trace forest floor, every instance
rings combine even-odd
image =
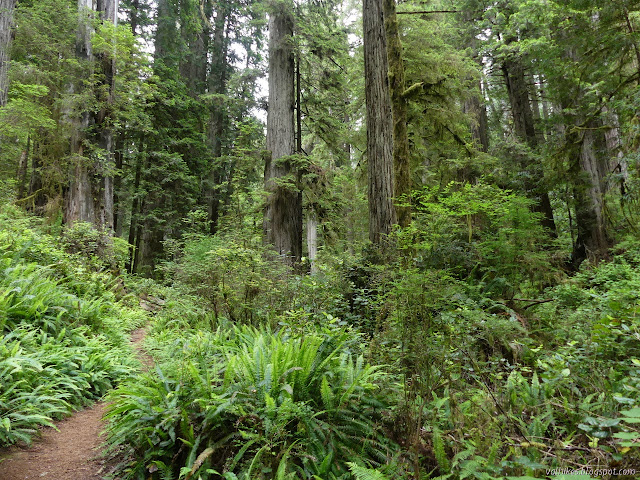
[[[0,480],[46,479],[55,480],[99,480],[113,471],[113,467],[102,457],[101,448],[103,441],[100,435],[104,428],[103,416],[107,407],[102,401],[97,403],[56,423],[57,431],[51,427],[43,429],[41,437],[35,440],[31,446],[14,446],[0,451]],[[144,350],[142,345],[147,331],[144,327],[131,332],[131,340],[139,360],[143,363],[145,369],[151,368],[152,359]]]

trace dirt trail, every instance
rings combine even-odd
[[[99,480],[112,471],[111,466],[101,456],[100,447],[103,440],[99,436],[104,427],[102,419],[106,405],[101,401],[57,423],[58,432],[52,428],[43,429],[42,436],[34,441],[31,447],[14,446],[0,451],[0,480],[48,479],[53,480]],[[146,329],[142,328],[132,332],[131,340],[139,358],[147,370],[152,364],[152,359],[143,351],[142,342],[146,334]]]

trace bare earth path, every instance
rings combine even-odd
[[[100,447],[102,440],[99,435],[104,428],[102,417],[105,411],[105,404],[100,402],[73,415],[57,423],[58,432],[51,428],[44,429],[42,436],[34,441],[32,447],[21,447],[15,446],[8,449],[0,450],[0,480],[17,480],[34,479],[57,480],[100,480],[112,470],[104,459],[100,459]],[[131,333],[131,340],[141,362],[148,368],[152,359],[142,350],[142,343],[147,329],[139,329]]]

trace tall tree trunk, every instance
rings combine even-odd
[[[514,124],[514,129],[517,136],[533,150],[537,148],[538,142],[535,128],[534,117],[529,98],[529,91],[523,66],[520,58],[511,58],[503,61],[502,68],[507,88]],[[556,237],[556,229],[549,195],[543,184],[543,174],[541,166],[533,163],[527,158],[522,168],[527,174],[524,185],[528,195],[537,202],[533,210],[543,215],[542,224],[552,236]]]
[[[292,39],[293,33],[293,19],[287,5],[280,3],[274,4],[269,19],[269,95],[266,144],[268,152],[265,156],[265,189],[268,193],[265,209],[264,220],[265,241],[272,245],[288,264],[293,265],[300,261],[302,254],[302,201],[299,189],[299,174],[289,157],[294,154],[295,144],[294,112],[295,108],[294,78],[295,74]]]
[[[114,89],[115,61],[111,54],[100,54],[97,59],[101,67],[103,77],[102,84],[106,86],[107,97],[99,99],[103,106],[97,114],[87,111],[82,113],[79,119],[74,122],[74,129],[71,142],[72,164],[71,182],[67,192],[65,204],[65,222],[70,225],[78,221],[90,222],[102,229],[112,230],[113,226],[113,180],[112,173],[114,168],[113,149],[113,132],[109,122],[110,111],[114,101]],[[91,40],[93,33],[92,18],[95,13],[99,13],[102,22],[109,22],[115,24],[117,20],[118,0],[78,0],[80,19],[76,42],[76,55],[81,62],[93,62],[96,58],[92,51]],[[103,165],[90,167],[88,159],[84,155],[86,132],[90,125],[96,125],[96,144],[105,157],[100,163]]]
[[[478,95],[473,95],[465,100],[463,106],[463,112],[471,116],[471,124],[470,128],[472,139],[476,147],[482,152],[487,153],[489,148],[488,123],[487,110]]]
[[[569,173],[573,181],[573,193],[575,204],[577,234],[571,258],[572,267],[576,270],[584,259],[598,260],[607,258],[610,245],[610,239],[607,233],[604,203],[604,196],[606,192],[605,175],[603,174],[606,168],[598,155],[596,141],[596,134],[591,128],[587,128],[582,131],[582,138],[575,138],[581,134],[575,133],[570,134],[568,141],[577,145],[579,150],[572,154]]]
[[[407,100],[404,95],[405,89],[405,75],[403,61],[403,53],[397,17],[395,0],[383,0],[383,11],[386,38],[387,42],[387,53],[389,68],[389,86],[393,118],[393,149],[394,185],[395,201],[401,205],[396,205],[397,220],[400,226],[405,227],[411,223],[411,180],[409,142],[407,128],[407,113],[408,107]]]
[[[626,183],[628,179],[628,167],[623,150],[622,139],[620,131],[620,125],[618,115],[614,112],[609,112],[606,108],[602,110],[606,116],[606,120],[609,127],[605,132],[606,147],[609,158],[608,175],[609,179],[607,189],[608,190],[616,184],[619,186],[620,194],[623,200],[626,190]]]
[[[210,234],[215,234],[217,230],[219,221],[222,192],[222,184],[224,180],[225,167],[222,163],[222,138],[224,133],[225,117],[224,103],[219,97],[212,101],[211,116],[208,129],[208,139],[213,159],[210,171],[210,184],[207,190]],[[212,56],[210,73],[208,80],[208,92],[220,95],[226,94],[227,88],[228,53],[228,42],[226,36],[227,18],[229,13],[225,2],[220,2],[218,6],[213,27]]]
[[[125,141],[125,134],[121,133],[117,139],[114,153],[115,167],[116,172],[114,176],[113,185],[113,215],[114,235],[121,238],[123,233],[124,209],[124,205],[122,203],[122,175]]]
[[[5,106],[7,102],[8,80],[8,73],[10,62],[9,49],[11,44],[13,19],[14,10],[17,0],[0,0],[0,107]]]
[[[550,103],[546,96],[545,81],[543,75],[540,78],[540,95],[542,107],[542,117],[544,128],[543,134],[542,136],[546,138],[550,132],[549,127],[550,107]]]
[[[157,74],[157,68],[160,63],[169,68],[175,66],[177,62],[177,57],[175,49],[176,38],[179,34],[176,23],[177,14],[173,2],[169,0],[157,0],[157,26],[155,36],[154,66]]]
[[[190,95],[194,97],[205,92],[207,84],[207,73],[210,32],[208,25],[202,25],[200,29],[187,28],[183,26],[193,22],[195,18],[199,19],[203,16],[208,19],[211,12],[211,2],[208,0],[201,0],[196,4],[184,3],[181,7],[182,25],[180,30],[183,42],[186,46],[187,50],[186,54],[182,55],[180,59],[180,73],[186,84]],[[212,52],[215,56],[217,53],[214,47]],[[189,19],[183,18],[186,16],[193,17]]]
[[[392,110],[389,92],[388,67],[382,0],[364,0],[363,8],[364,53],[367,138],[368,182],[369,225],[369,238],[375,244],[380,245],[385,235],[391,232],[392,227],[396,222],[396,212],[393,204],[394,192],[393,163],[393,137]]]
[[[318,248],[317,241],[318,217],[314,209],[307,212],[307,240],[308,256],[310,264],[310,271],[312,274],[317,273],[317,268],[316,261]]]
[[[30,134],[27,138],[25,149],[22,151],[18,166],[17,179],[18,186],[17,191],[17,200],[21,200],[25,197],[27,176],[28,161],[30,149],[31,139]]]
[[[139,221],[139,216],[141,212],[140,205],[140,195],[139,190],[141,181],[143,160],[141,154],[137,154],[135,161],[135,169],[133,191],[133,197],[131,207],[131,216],[128,236],[129,252],[129,256],[128,261],[125,267],[128,272],[133,273],[134,271],[134,259],[137,255],[137,240]],[[144,143],[142,139],[141,144]]]
[[[46,203],[46,197],[43,192],[43,183],[40,169],[42,165],[40,153],[41,143],[34,139],[31,160],[31,171],[28,194],[29,202],[24,206],[28,210],[39,215],[44,214],[44,207]]]
[[[93,120],[90,112],[86,111],[72,120],[72,131],[70,144],[71,148],[71,162],[70,183],[65,196],[64,219],[66,224],[71,225],[76,222],[89,222],[95,224],[96,220],[94,205],[94,194],[88,169],[88,158],[84,157],[84,143],[85,133]],[[93,0],[78,0],[79,22],[76,38],[76,56],[80,62],[90,62],[93,58],[91,43],[91,38],[93,31],[92,24]],[[72,85],[72,91],[77,94],[80,87]]]
[[[131,30],[134,36],[138,36],[137,31],[140,19],[139,16],[140,0],[132,0],[131,7],[129,11],[130,15],[129,21]]]
[[[102,85],[106,87],[107,97],[100,99],[103,106],[97,115],[96,124],[98,131],[98,145],[103,153],[101,178],[98,188],[102,194],[99,200],[99,227],[111,232],[114,227],[114,182],[113,173],[115,169],[115,149],[113,128],[111,124],[112,111],[115,100],[115,51],[110,54],[102,54],[97,57],[100,62],[103,76]],[[100,14],[102,23],[117,26],[117,14],[119,0],[97,0],[97,10]],[[115,42],[115,38],[110,40]]]

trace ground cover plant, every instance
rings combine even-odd
[[[144,313],[117,302],[109,287],[100,281],[101,277],[78,258],[70,257],[54,238],[36,229],[23,229],[29,219],[23,216],[14,221],[6,217],[6,210],[1,217],[0,278],[0,384],[0,444],[4,446],[19,442],[30,443],[41,426],[52,426],[53,422],[100,398],[118,383],[134,373],[136,365],[125,334],[145,321]],[[79,279],[66,277],[68,271],[83,272],[85,279],[95,274],[94,287],[80,286]],[[52,266],[29,262],[27,258],[57,262]]]
[[[294,336],[285,328],[275,334],[265,329],[227,325],[212,331],[159,331],[148,344],[156,353],[156,370],[131,383],[126,383],[113,392],[107,417],[111,420],[108,441],[114,449],[125,449],[132,462],[124,470],[126,478],[247,478],[349,478],[347,462],[356,459],[361,466],[385,466],[395,454],[396,446],[386,439],[383,428],[388,406],[383,389],[385,375],[382,369],[367,364],[358,345],[358,337],[341,328],[328,328],[321,331],[307,331],[303,338]]]

